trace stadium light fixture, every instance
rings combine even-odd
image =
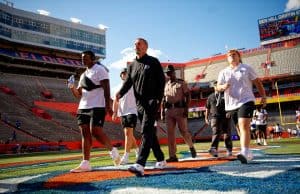
[[[71,22],[75,23],[79,23],[80,25],[81,21],[81,20],[77,18],[72,17],[70,18]]]

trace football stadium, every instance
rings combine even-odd
[[[256,160],[244,166],[234,157],[225,157],[225,147],[218,158],[211,157],[207,152],[211,138],[211,128],[205,122],[204,115],[207,98],[214,90],[212,84],[217,79],[218,73],[227,66],[226,53],[221,53],[203,58],[180,63],[162,62],[164,68],[172,64],[175,68],[176,76],[187,81],[191,96],[188,117],[188,126],[197,150],[197,158],[192,158],[179,132],[176,132],[177,152],[180,159],[178,163],[170,163],[167,168],[158,170],[152,167],[156,160],[152,154],[146,167],[144,177],[136,177],[127,171],[128,165],[113,166],[105,147],[94,140],[91,163],[95,166],[91,172],[81,173],[72,173],[68,172],[81,160],[81,135],[76,120],[78,102],[66,86],[66,81],[71,75],[75,76],[77,83],[81,74],[85,69],[81,61],[81,52],[87,50],[94,51],[98,60],[106,58],[106,30],[47,16],[17,9],[7,4],[0,3],[0,115],[0,193],[157,193],[299,193],[300,189],[300,130],[297,125],[296,111],[300,111],[300,9],[265,18],[258,19],[258,23],[261,45],[251,49],[240,49],[244,63],[249,64],[255,69],[264,86],[267,96],[268,126],[268,146],[263,146],[250,142]],[[106,115],[104,129],[120,152],[124,151],[124,136],[120,122],[114,122],[110,116]],[[165,123],[158,120],[157,134],[164,153],[167,154],[167,135]],[[234,154],[239,151],[239,135],[232,124],[232,139],[234,143]],[[280,136],[270,135],[273,128],[278,122],[284,129]],[[140,136],[140,124],[134,133],[139,142]],[[255,87],[256,104],[260,103],[260,97]],[[134,164],[134,155],[130,156],[130,161]]]

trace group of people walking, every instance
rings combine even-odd
[[[74,96],[80,99],[77,115],[78,124],[82,135],[82,145],[83,159],[79,166],[71,170],[71,172],[83,172],[92,170],[89,161],[92,142],[93,136],[107,148],[115,165],[128,163],[130,150],[135,149],[136,157],[136,162],[127,169],[138,176],[143,176],[146,163],[151,149],[156,159],[155,168],[164,168],[168,162],[178,162],[176,151],[175,129],[177,124],[182,136],[190,151],[191,157],[198,157],[187,125],[188,109],[190,98],[190,93],[185,81],[177,78],[174,66],[169,65],[164,72],[158,59],[147,54],[148,42],[142,38],[137,38],[134,43],[136,57],[127,68],[121,71],[120,76],[123,81],[122,86],[114,96],[113,105],[111,109],[108,71],[103,66],[95,63],[95,54],[89,50],[82,53],[82,61],[86,68],[85,72],[80,77],[77,88],[71,79],[68,85]],[[228,124],[231,118],[240,130],[241,144],[241,153],[236,156],[242,163],[246,163],[253,158],[249,148],[250,140],[250,122],[253,113],[255,99],[252,89],[252,83],[254,83],[262,97],[262,106],[266,104],[266,96],[262,84],[251,66],[242,63],[240,53],[236,50],[230,50],[227,54],[229,66],[219,73],[218,80],[214,84],[215,92],[208,98],[206,106],[207,110],[205,116],[206,122],[210,123],[213,133],[211,146],[209,153],[216,157],[218,156],[218,145],[221,134],[225,134],[225,142],[228,156],[232,155],[231,129]],[[120,117],[125,136],[125,149],[124,154],[121,158],[116,147],[112,147],[110,139],[103,131],[105,114],[111,114],[113,119]],[[157,113],[161,110],[161,119],[166,121],[168,138],[169,158],[165,159],[158,140],[155,123],[157,119]],[[137,145],[133,132],[139,118],[141,125],[141,144]]]

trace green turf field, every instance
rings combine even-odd
[[[19,163],[21,164],[10,167],[5,167],[1,168],[0,173],[0,180],[3,179],[22,176],[40,174],[49,172],[60,171],[68,171],[76,166],[80,163],[81,159],[81,151],[67,151],[63,152],[32,153],[16,155],[4,155],[0,156],[0,164],[10,164]],[[291,138],[287,139],[274,139],[274,141],[268,140],[269,147],[263,150],[267,154],[300,154],[300,150],[299,148],[300,142],[300,138]],[[106,150],[93,149],[92,154],[91,165],[95,167],[103,166],[112,165],[112,162]],[[195,144],[197,152],[206,152],[209,148],[210,142],[199,142]],[[177,145],[177,152],[187,151],[188,149],[187,145],[183,144],[181,145]],[[166,159],[168,156],[168,150],[167,146],[162,146],[162,149],[165,154]],[[132,162],[136,161],[133,152],[130,157],[130,161]],[[32,162],[32,166],[28,169],[28,164],[24,164],[19,162]],[[151,153],[148,161],[154,161],[155,159],[152,153]],[[239,147],[239,141],[234,141],[234,147]],[[124,150],[120,148],[120,153],[122,154]],[[222,147],[224,143],[220,142],[220,147]],[[99,156],[99,154],[104,154],[103,156]],[[181,154],[178,154],[179,159]],[[266,148],[263,145],[262,148]],[[52,161],[46,161],[48,160],[54,160]]]

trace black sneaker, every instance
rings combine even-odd
[[[249,155],[245,155],[241,153],[240,152],[237,156],[237,158],[242,164],[246,164],[249,163],[252,159],[253,161],[253,156],[251,152],[249,153],[247,154]]]
[[[247,159],[243,154],[239,154],[238,153],[237,158],[242,164],[247,164],[248,162],[247,163]]]
[[[216,149],[214,148],[212,148],[208,150],[209,154],[214,157],[218,157],[218,153]]]
[[[190,149],[190,153],[191,151],[192,158],[196,158],[197,154],[195,148],[193,147],[191,148]]]
[[[128,168],[128,171],[134,174],[138,177],[140,177],[144,176],[144,167],[141,165],[136,163],[136,164],[133,165]]]
[[[171,157],[168,159],[166,159],[166,162],[178,162],[178,158],[176,157]]]

